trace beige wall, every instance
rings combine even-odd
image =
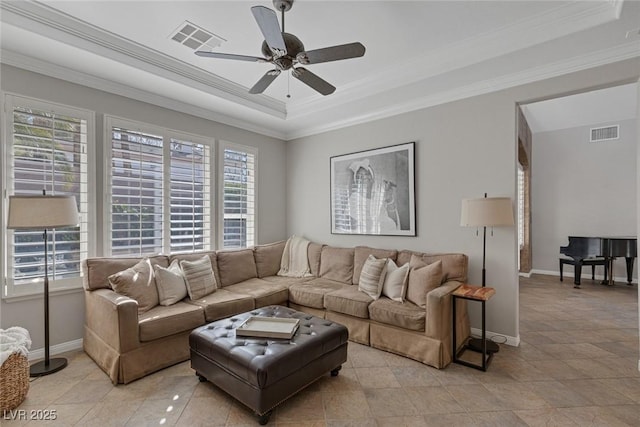
[[[509,196],[515,201],[516,183],[516,104],[584,90],[621,81],[636,81],[640,72],[640,60],[631,60],[434,107],[322,134],[290,141],[287,148],[288,194],[287,202],[288,234],[298,233],[314,240],[338,246],[366,245],[388,248],[406,248],[433,252],[454,251],[470,255],[469,279],[473,283],[481,283],[482,241],[473,230],[459,227],[461,198],[481,197],[485,191],[491,196]],[[336,155],[401,143],[416,140],[416,177],[417,237],[389,237],[332,235],[330,231],[329,176],[329,157]],[[518,342],[518,304],[517,237],[515,228],[495,228],[494,236],[487,237],[487,285],[496,288],[497,294],[487,305],[487,328],[492,332],[505,335],[513,341]],[[479,309],[472,307],[472,326],[479,327]]]
[[[23,70],[3,64],[0,69],[0,87],[2,91],[86,109],[96,112],[97,176],[97,199],[102,197],[103,120],[105,114],[112,115],[163,127],[256,147],[259,151],[258,164],[258,206],[257,243],[266,243],[286,238],[286,221],[285,200],[286,172],[285,168],[286,146],[283,141],[212,121],[185,114],[94,89]],[[84,306],[82,291],[62,295],[56,294],[50,297],[51,345],[59,344],[81,339],[83,334]],[[43,299],[39,298],[7,303],[4,299],[0,304],[0,327],[23,326],[30,331],[33,341],[33,349],[42,348],[44,343],[43,320]],[[98,212],[97,230],[99,236],[102,228],[102,214]],[[102,242],[98,240],[95,255],[102,255]],[[0,162],[0,176],[4,180],[3,158]],[[0,198],[0,209],[4,209],[4,199]]]

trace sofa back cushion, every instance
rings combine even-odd
[[[329,246],[324,246],[321,252],[321,256],[319,276],[324,278],[351,285],[352,283],[354,263],[354,248],[340,248]]]
[[[192,261],[196,261],[202,258],[203,255],[207,255],[209,258],[213,269],[214,277],[219,288],[220,286],[220,277],[217,265],[217,255],[215,251],[204,251],[200,252],[170,255],[170,260],[172,263],[175,259],[179,262],[183,260]]]
[[[108,280],[111,287],[115,292],[133,299],[137,301],[138,305],[138,315],[148,311],[159,304],[159,297],[154,276],[153,266],[148,258],[144,258],[134,265],[109,276]]]
[[[354,254],[354,267],[352,283],[358,286],[362,269],[370,254],[372,255],[377,259],[389,258],[395,262],[397,255],[397,250],[378,249],[365,246],[356,246]]]
[[[257,270],[253,252],[253,249],[242,249],[238,250],[223,250],[217,252],[217,256],[218,268],[220,276],[220,283],[222,287],[231,285],[253,278],[257,278]]]
[[[90,291],[98,289],[110,289],[108,277],[113,274],[117,273],[135,265],[143,258],[140,257],[132,258],[95,257],[97,258],[88,258],[82,262],[83,278],[83,283],[84,289]],[[163,267],[168,267],[169,263],[168,257],[163,255],[157,255],[149,258],[152,266],[157,264]]]
[[[254,248],[254,255],[258,278],[276,275],[279,270],[283,252],[285,247],[286,241],[281,241],[279,242],[261,245],[256,245]]]
[[[443,282],[451,280],[463,282],[467,282],[468,264],[468,259],[467,255],[459,253],[435,253],[433,254],[417,252],[409,250],[403,250],[398,253],[396,265],[400,266],[411,261],[411,256],[414,255],[420,258],[425,264],[431,264],[439,260],[442,261]]]
[[[313,276],[319,277],[320,265],[321,255],[322,249],[325,245],[317,243],[311,242],[308,247],[308,252],[307,252],[310,270]]]

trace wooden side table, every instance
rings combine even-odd
[[[453,362],[484,371],[486,371],[489,364],[493,357],[493,353],[488,352],[486,346],[486,324],[485,307],[486,303],[495,293],[495,289],[490,287],[483,287],[466,284],[463,284],[452,293],[453,312],[453,335],[452,339],[453,355]],[[482,364],[478,365],[458,358],[463,354],[466,350],[477,351],[469,347],[465,342],[459,349],[457,348],[456,327],[456,300],[460,298],[473,301],[479,301],[482,305],[482,352]]]

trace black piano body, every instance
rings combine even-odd
[[[560,253],[571,257],[574,261],[575,272],[574,279],[575,285],[580,286],[581,269],[582,265],[592,265],[591,259],[596,258],[604,259],[605,263],[605,282],[611,286],[613,283],[613,260],[617,257],[624,257],[626,261],[627,279],[628,284],[631,285],[633,271],[634,261],[637,256],[637,236],[609,236],[605,237],[569,236],[569,246],[560,246]]]

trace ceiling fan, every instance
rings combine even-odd
[[[276,12],[269,8],[262,6],[255,6],[250,9],[264,37],[262,48],[263,57],[250,56],[204,51],[195,51],[196,55],[203,57],[238,60],[252,62],[263,62],[273,64],[275,68],[269,71],[250,89],[248,93],[257,94],[262,93],[283,71],[290,70],[293,76],[321,94],[326,96],[334,92],[336,88],[315,74],[298,64],[313,64],[362,57],[365,52],[365,47],[358,42],[305,51],[303,43],[294,35],[285,32],[284,15],[292,6],[294,0],[273,0],[274,7],[281,11],[282,29],[280,29]]]

